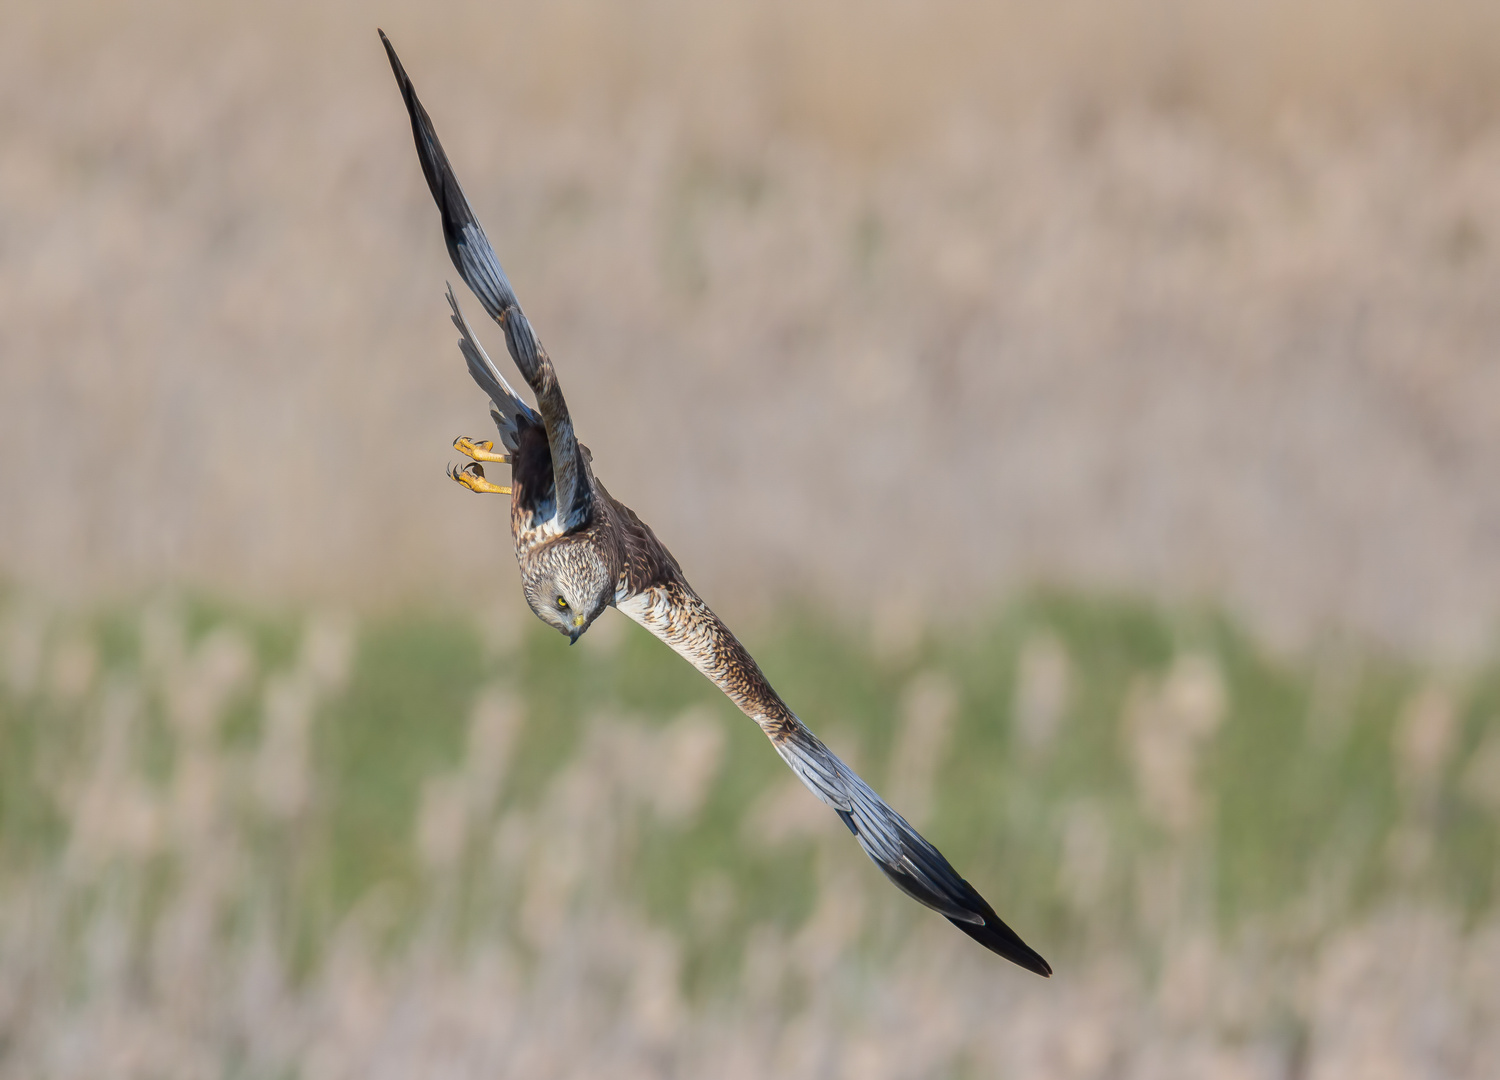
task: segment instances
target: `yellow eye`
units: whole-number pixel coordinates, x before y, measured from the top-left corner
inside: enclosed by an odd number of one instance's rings
[[[557,602],[557,606],[561,609],[566,610],[569,606],[565,598],[558,597]]]

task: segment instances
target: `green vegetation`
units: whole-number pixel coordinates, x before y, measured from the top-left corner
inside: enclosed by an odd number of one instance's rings
[[[67,881],[79,921],[109,889],[137,890],[145,924],[196,877],[224,873],[222,933],[267,917],[303,972],[315,968],[333,932],[355,910],[375,910],[389,942],[437,927],[454,942],[500,933],[525,953],[546,942],[548,911],[583,919],[622,904],[683,944],[685,984],[708,993],[739,972],[746,943],[763,926],[791,936],[815,914],[829,875],[860,893],[854,947],[873,962],[892,952],[926,914],[889,888],[822,808],[785,793],[789,774],[759,733],[689,666],[633,625],[573,648],[529,623],[508,648],[489,646],[473,620],[456,613],[413,613],[352,624],[206,604],[159,602],[66,619],[12,604],[0,611],[0,887],[47,875]],[[1168,612],[1132,601],[1049,594],[1030,597],[962,639],[925,638],[892,657],[847,631],[795,615],[748,641],[773,681],[803,718],[921,827],[1054,963],[1103,940],[1147,951],[1168,925],[1203,919],[1225,934],[1266,926],[1289,948],[1390,898],[1410,894],[1476,919],[1494,904],[1500,835],[1500,669],[1440,680],[1409,664],[1348,648],[1298,660],[1270,655],[1216,613]]]

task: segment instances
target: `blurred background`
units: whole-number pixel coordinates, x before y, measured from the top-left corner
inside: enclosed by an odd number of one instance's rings
[[[0,1077],[1481,1077],[1500,1054],[1500,558],[1500,7],[1480,0],[1106,0],[375,3],[55,2],[0,7]],[[454,436],[485,432],[486,405],[464,373],[441,292],[452,271],[375,26],[390,33],[561,377],[601,478],[655,528],[802,717],[931,837],[1058,972],[1048,983],[1007,966],[892,890],[719,692],[642,631],[611,614],[570,651],[519,600],[503,507],[443,478]]]

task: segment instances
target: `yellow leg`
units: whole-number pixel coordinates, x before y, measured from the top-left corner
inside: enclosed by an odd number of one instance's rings
[[[461,436],[454,441],[453,445],[456,450],[477,462],[510,463],[510,457],[503,453],[493,453],[493,441],[474,442],[470,438]]]
[[[472,462],[462,468],[450,468],[448,474],[452,479],[473,491],[479,493],[511,494],[511,488],[507,486],[498,486],[485,479],[482,467],[478,462]]]

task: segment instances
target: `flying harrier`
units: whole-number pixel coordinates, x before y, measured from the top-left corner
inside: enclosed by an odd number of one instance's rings
[[[983,946],[1035,973],[1050,976],[1051,967],[996,915],[992,908],[946,859],[805,727],[774,690],[746,649],[691,588],[673,556],[634,512],[610,495],[592,472],[590,452],[578,440],[551,361],[537,339],[494,252],[461,189],[430,120],[387,37],[380,34],[410,116],[421,167],[438,206],[448,251],[460,275],[504,332],[508,351],[538,401],[534,410],[515,393],[480,346],[449,288],[448,297],[469,373],[490,398],[503,452],[495,452],[493,442],[459,438],[453,446],[472,460],[449,475],[473,491],[510,494],[512,531],[526,602],[542,621],[575,641],[612,605],[659,637],[719,687],[768,736],[777,752],[811,791],[836,812],[870,858],[901,891],[938,912]],[[512,484],[507,488],[488,481],[481,463],[510,464]]]

